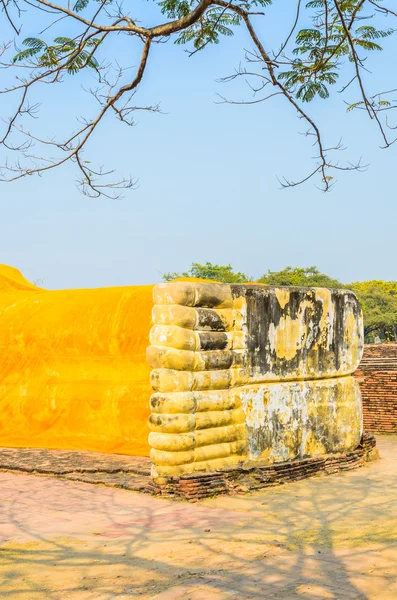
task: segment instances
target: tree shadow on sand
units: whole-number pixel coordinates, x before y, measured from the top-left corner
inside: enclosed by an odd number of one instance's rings
[[[94,600],[137,598],[149,599],[175,587],[175,598],[199,598],[205,598],[228,592],[228,598],[267,598],[284,600],[331,599],[369,600],[373,598],[391,598],[397,574],[397,471],[393,458],[397,451],[397,438],[392,438],[381,449],[384,459],[356,471],[308,480],[268,489],[241,497],[221,497],[194,504],[164,500],[125,491],[32,476],[0,474],[2,503],[0,509],[2,543],[0,547],[0,596],[5,599]]]

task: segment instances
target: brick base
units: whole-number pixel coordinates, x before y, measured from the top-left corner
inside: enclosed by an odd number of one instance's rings
[[[242,493],[295,481],[321,474],[327,475],[341,471],[350,470],[361,466],[367,462],[378,458],[375,438],[372,434],[364,433],[360,446],[354,451],[346,454],[328,455],[316,458],[308,458],[286,462],[264,467],[254,467],[246,470],[242,468],[219,472],[200,474],[185,475],[171,478],[154,480],[155,494],[170,498],[178,498],[190,500],[197,500],[217,495]]]
[[[0,448],[0,471],[12,471],[21,472],[113,487],[176,499],[183,499],[193,501],[216,495],[244,493],[269,486],[295,481],[319,474],[329,474],[362,466],[366,461],[377,458],[376,441],[372,434],[364,434],[360,448],[348,454],[330,455],[317,458],[309,458],[287,462],[265,467],[254,467],[249,469],[233,468],[227,471],[188,475],[160,480],[153,480],[150,475],[150,458],[125,456],[78,451],[8,448]]]

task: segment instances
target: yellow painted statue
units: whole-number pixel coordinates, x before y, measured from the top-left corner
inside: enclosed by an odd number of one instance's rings
[[[0,265],[0,446],[79,449],[145,456],[149,455],[148,428],[150,385],[150,370],[145,355],[151,323],[152,299],[152,286],[144,286],[48,291],[37,287],[27,281],[17,269]]]
[[[144,286],[48,291],[29,283],[15,268],[0,266],[0,446],[75,449],[152,457],[152,476],[162,479],[191,473],[278,463],[306,457],[349,452],[358,447],[362,433],[361,391],[352,375],[361,360],[363,345],[362,309],[352,291],[320,288],[280,288],[255,284],[223,284],[191,280]]]

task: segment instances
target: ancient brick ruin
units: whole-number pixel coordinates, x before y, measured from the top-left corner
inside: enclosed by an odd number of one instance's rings
[[[390,343],[386,344],[371,344],[365,345],[363,358],[355,374],[360,386],[362,397],[363,407],[364,429],[375,433],[397,433],[397,343]]]

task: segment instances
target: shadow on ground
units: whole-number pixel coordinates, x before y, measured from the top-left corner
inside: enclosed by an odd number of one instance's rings
[[[102,600],[134,598],[164,600],[181,598],[195,600],[231,598],[311,599],[397,599],[397,436],[378,438],[382,460],[355,471],[307,480],[243,496],[213,498],[197,504],[168,501],[132,492],[30,475],[0,473],[0,596],[5,599]]]

